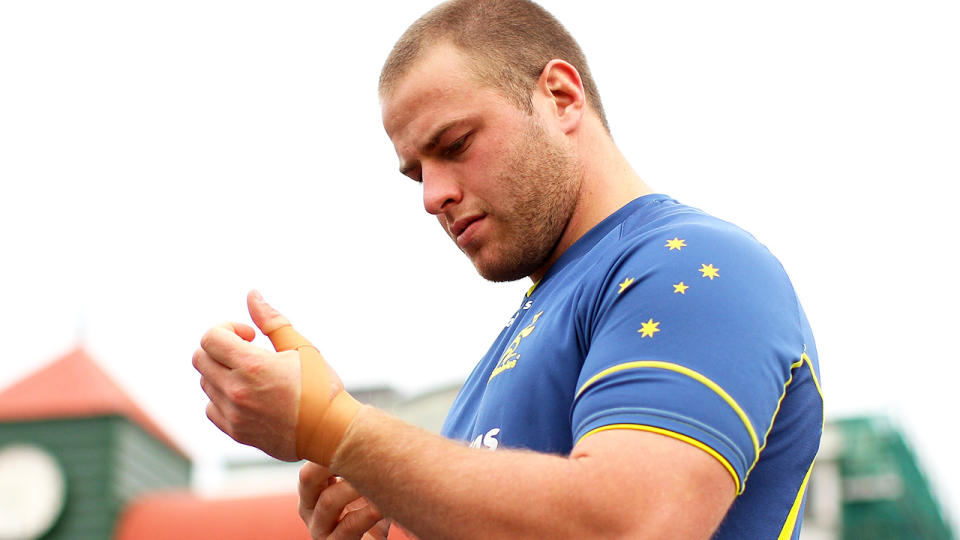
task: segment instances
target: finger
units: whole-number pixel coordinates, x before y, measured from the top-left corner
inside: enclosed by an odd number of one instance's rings
[[[300,503],[298,507],[298,513],[309,529],[313,530],[315,518],[314,514],[319,496],[324,489],[337,483],[340,479],[334,476],[328,476],[327,478],[319,482],[315,490],[301,495]],[[329,528],[329,524],[325,527]]]
[[[349,503],[361,496],[352,485],[344,481],[339,481],[321,491],[313,513],[313,523],[314,529],[323,534],[331,534],[339,522],[344,509]]]
[[[217,379],[210,377],[202,376],[200,380],[201,388],[211,402],[217,405],[218,409],[225,410],[233,405]]]
[[[308,462],[300,469],[298,489],[301,505],[307,508],[311,511],[316,506],[317,500],[322,490],[332,484],[335,479],[330,473],[328,468],[312,462]]]
[[[227,321],[218,325],[217,326],[234,333],[246,341],[253,341],[256,336],[256,332],[253,328],[246,324],[232,321]]]
[[[257,290],[248,292],[248,308],[252,320],[271,341],[276,351],[282,351],[298,349],[305,346],[314,347],[307,339],[294,329],[288,319],[267,303]]]
[[[290,326],[290,322],[287,318],[266,302],[260,293],[255,290],[251,290],[247,296],[247,305],[252,321],[266,336],[278,329],[285,326]]]
[[[215,361],[229,368],[235,368],[239,366],[239,359],[255,347],[244,338],[248,333],[243,330],[244,326],[250,333],[254,332],[252,328],[238,323],[224,323],[208,330],[201,339],[201,348]],[[243,332],[244,337],[237,333],[238,331]]]
[[[347,513],[356,511],[361,509],[371,504],[366,498],[360,497],[350,502],[345,506],[343,511],[341,515],[341,521]]]
[[[379,521],[370,531],[370,538],[377,539],[387,539],[391,525],[391,520],[384,518]],[[398,538],[403,538],[402,536],[398,536]]]
[[[202,349],[198,349],[193,358],[194,367],[201,373],[200,386],[209,399],[206,411],[208,419],[223,432],[233,437],[232,433],[229,429],[230,423],[225,412],[232,404],[223,389],[222,384],[230,373],[229,369],[214,360]]]
[[[230,370],[222,364],[212,359],[207,352],[199,347],[195,352],[192,358],[192,366],[201,374],[202,378],[206,378],[212,381],[219,381],[228,374]]]
[[[331,536],[332,539],[360,539],[363,535],[374,527],[383,519],[382,515],[374,505],[368,503],[359,509],[348,512],[344,517],[337,525]]]
[[[224,433],[233,438],[233,436],[229,430],[229,425],[230,425],[222,411],[216,405],[212,399],[207,405],[205,413],[208,419],[219,429]]]

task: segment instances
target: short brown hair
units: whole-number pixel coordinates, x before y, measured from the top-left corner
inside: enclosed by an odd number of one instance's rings
[[[534,85],[547,63],[554,59],[562,59],[574,66],[579,73],[587,96],[587,102],[598,115],[605,128],[609,129],[598,91],[589,70],[583,51],[558,20],[540,6],[530,0],[451,0],[434,8],[411,25],[399,39],[385,62],[379,81],[379,91],[382,96],[389,93],[407,71],[430,46],[440,43],[450,43],[466,54],[480,80],[488,82],[525,111],[532,112],[532,93]]]

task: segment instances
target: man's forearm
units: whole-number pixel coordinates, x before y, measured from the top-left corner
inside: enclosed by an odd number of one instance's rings
[[[526,451],[472,449],[417,428],[366,406],[348,430],[334,458],[332,469],[350,482],[389,516],[423,538],[449,538],[614,537],[625,532],[637,518],[625,519],[617,504],[608,504],[609,493],[599,497],[588,496],[592,479],[586,477],[584,465],[580,460]]]

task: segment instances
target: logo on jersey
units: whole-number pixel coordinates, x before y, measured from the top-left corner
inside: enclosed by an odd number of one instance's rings
[[[505,325],[505,328],[509,328],[513,324],[520,313],[518,310],[507,322]],[[529,310],[532,306],[533,302],[528,300],[520,310]]]
[[[520,355],[517,351],[523,339],[527,337],[534,331],[536,322],[544,312],[540,310],[533,318],[530,324],[519,332],[510,345],[504,352],[490,376],[488,382],[501,373],[515,367]]]
[[[498,439],[496,437],[500,434],[501,430],[500,428],[492,428],[484,434],[479,435],[470,443],[470,448],[484,448],[494,450],[498,447],[499,443]]]

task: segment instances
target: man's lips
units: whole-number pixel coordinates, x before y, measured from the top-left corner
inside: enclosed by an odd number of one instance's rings
[[[472,223],[484,217],[482,214],[476,214],[478,215],[473,215],[462,218],[454,222],[450,229],[451,234],[456,238],[460,236]]]
[[[456,220],[450,228],[450,231],[456,240],[458,245],[462,248],[469,240],[476,227],[470,227],[476,223],[476,224],[486,217],[484,214],[476,214]]]

